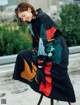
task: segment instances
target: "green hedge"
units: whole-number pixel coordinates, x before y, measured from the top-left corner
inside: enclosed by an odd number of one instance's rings
[[[18,24],[13,24],[15,23],[11,24],[5,24],[0,26],[0,56],[7,55],[16,54],[21,50],[31,48],[31,42],[32,44],[31,39],[29,32],[28,27],[29,26],[24,27],[26,26],[22,27],[19,27]]]
[[[68,45],[69,46],[75,46],[80,45],[80,6],[79,8],[77,4],[68,4],[63,6],[62,5],[60,15],[61,21],[56,22],[59,24],[59,25],[63,33],[64,38],[65,38]]]

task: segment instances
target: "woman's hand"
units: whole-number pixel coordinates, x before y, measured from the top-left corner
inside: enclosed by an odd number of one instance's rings
[[[38,68],[42,68],[44,66],[38,66]]]

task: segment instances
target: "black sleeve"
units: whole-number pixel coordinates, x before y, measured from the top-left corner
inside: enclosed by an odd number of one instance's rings
[[[31,34],[32,40],[32,46],[33,48],[37,48],[38,46],[38,42],[36,41],[34,36],[32,35]]]

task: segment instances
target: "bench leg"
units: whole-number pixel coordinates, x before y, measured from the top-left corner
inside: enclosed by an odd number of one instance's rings
[[[39,100],[37,105],[41,105],[40,104],[42,100],[43,96],[42,94]]]
[[[68,101],[69,105],[71,105],[70,101],[69,103]]]
[[[52,98],[51,101],[51,105],[54,105],[54,102]]]

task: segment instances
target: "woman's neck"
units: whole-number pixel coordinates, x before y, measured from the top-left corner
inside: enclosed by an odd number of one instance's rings
[[[36,16],[32,16],[34,17],[31,19],[36,19]],[[37,10],[36,12],[36,15],[38,14]]]

